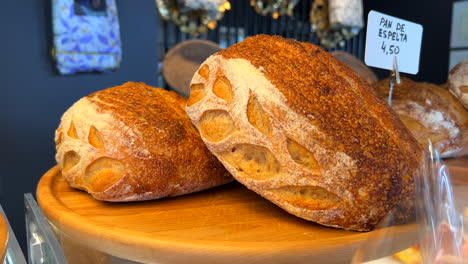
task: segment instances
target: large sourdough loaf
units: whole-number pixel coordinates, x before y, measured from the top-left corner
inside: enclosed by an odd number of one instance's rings
[[[324,225],[362,231],[372,229],[386,214],[397,206],[401,209],[393,216],[400,220],[411,214],[413,186],[412,178],[420,165],[422,150],[416,141],[394,112],[379,99],[369,84],[328,53],[311,44],[288,40],[275,36],[258,35],[245,40],[213,55],[204,62],[192,79],[191,92],[186,111],[200,132],[205,143],[238,181],[292,214]]]
[[[468,154],[468,111],[446,88],[430,83],[418,82],[402,77],[401,83],[395,85],[392,97],[392,107],[400,117],[404,124],[408,127],[420,144],[424,146],[428,144],[428,139],[430,139],[435,149],[440,153],[442,157],[454,157],[460,155]],[[388,99],[390,77],[375,83],[375,87],[379,95],[384,99]]]
[[[98,91],[79,100],[63,114],[55,139],[57,150],[56,159],[64,177],[72,187],[86,190],[96,199],[110,201],[130,201],[154,199],[169,196],[175,196],[202,190],[229,182],[232,178],[219,161],[207,149],[185,112],[186,99],[173,92],[169,92],[159,88],[154,88],[141,83],[129,82],[123,85]]]

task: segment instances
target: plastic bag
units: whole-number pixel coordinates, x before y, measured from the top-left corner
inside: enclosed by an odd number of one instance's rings
[[[442,161],[438,152],[433,149],[430,141],[425,155],[423,164],[420,171],[420,175],[414,178],[415,192],[415,210],[416,222],[398,226],[391,226],[392,212],[387,216],[369,236],[369,237],[356,252],[351,263],[410,263],[415,264],[420,263],[437,264],[468,263],[468,247],[467,236],[464,232],[464,223],[463,216],[457,208],[448,169]],[[468,218],[468,209],[465,209],[465,222]],[[466,186],[467,193],[463,195],[468,195],[468,186]]]

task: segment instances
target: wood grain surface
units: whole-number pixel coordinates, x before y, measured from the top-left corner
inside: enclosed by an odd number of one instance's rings
[[[465,156],[460,158],[454,159],[446,159],[445,158],[444,163],[448,166],[451,178],[453,183],[458,184],[468,184],[468,156]]]
[[[39,205],[51,223],[67,237],[111,255],[145,263],[315,263],[344,263],[349,262],[357,248],[368,238],[378,238],[377,243],[386,243],[393,240],[391,251],[396,252],[415,244],[416,229],[414,224],[402,225],[365,233],[348,231],[326,227],[306,221],[289,214],[236,182],[206,191],[184,196],[145,202],[129,203],[113,203],[97,201],[85,192],[73,189],[61,178],[59,167],[54,167],[43,176],[38,185],[37,196]],[[378,234],[384,231],[385,237]]]
[[[0,212],[0,263],[3,263],[7,249],[8,239],[9,236],[8,231],[8,227],[5,219],[3,215]]]

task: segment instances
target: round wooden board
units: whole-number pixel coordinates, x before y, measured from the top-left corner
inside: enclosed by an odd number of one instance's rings
[[[368,238],[377,238],[382,231],[364,232],[355,232],[325,227],[296,217],[289,214],[236,182],[198,193],[177,197],[144,202],[120,203],[99,202],[86,193],[71,188],[61,176],[59,168],[55,166],[43,176],[38,185],[37,196],[39,205],[51,223],[69,238],[114,256],[146,263],[314,263],[344,263],[350,261],[356,249]],[[396,238],[401,242],[389,243],[394,252],[404,249],[415,243],[416,229],[414,224],[385,228],[385,234],[390,229],[394,235],[382,238],[390,241]],[[380,238],[380,243],[387,243]]]
[[[0,212],[0,263],[3,263],[6,253],[7,249],[8,239],[9,236],[8,231],[8,227],[5,219],[3,215]]]

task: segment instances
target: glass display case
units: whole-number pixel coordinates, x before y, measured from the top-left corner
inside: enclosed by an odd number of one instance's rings
[[[51,225],[38,206],[32,194],[28,193],[24,197],[27,232],[28,252],[29,263],[33,264],[52,263],[67,263],[71,264],[88,263],[125,264],[138,263],[131,261],[115,257],[108,254],[89,247],[76,240],[72,239],[58,229]],[[4,264],[15,263],[25,263],[23,257],[23,262],[7,262]]]
[[[3,261],[3,264],[26,264],[25,258],[14,233],[11,227],[8,222],[7,218],[4,211],[2,207],[0,205],[0,217],[4,217],[8,232],[7,244],[5,257]]]

